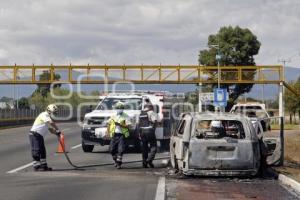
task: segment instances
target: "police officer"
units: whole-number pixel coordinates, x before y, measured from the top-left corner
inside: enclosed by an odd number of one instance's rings
[[[126,113],[123,112],[124,108],[124,104],[121,102],[117,102],[119,103],[116,103],[115,107],[117,110],[117,114],[111,117],[108,121],[108,132],[111,139],[109,150],[115,163],[115,167],[117,167],[117,169],[120,169],[122,164],[122,157],[125,150],[125,138],[129,138],[129,127],[131,124],[129,118]]]
[[[146,104],[139,117],[139,130],[141,142],[141,146],[143,163],[143,167],[145,168],[149,167],[154,168],[153,161],[155,157],[155,155],[157,151],[157,142],[155,134],[155,130],[157,125],[157,116],[155,112],[153,110],[153,105],[151,104]],[[150,153],[148,156],[149,146],[147,145],[150,145]]]
[[[56,114],[58,109],[56,105],[52,104],[50,104],[49,106],[48,104],[46,111],[40,113],[38,117],[36,118],[32,127],[29,134],[29,138],[30,140],[32,157],[34,161],[33,165],[33,169],[36,171],[50,171],[53,169],[50,167],[48,167],[46,160],[46,149],[44,143],[44,138],[48,132],[48,130],[53,134],[59,136],[61,133],[58,128],[54,121],[52,119],[51,115]]]

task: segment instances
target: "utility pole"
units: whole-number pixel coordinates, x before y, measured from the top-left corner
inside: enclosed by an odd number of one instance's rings
[[[286,58],[278,59],[278,62],[281,62],[283,65],[282,75],[283,79],[282,81],[285,81],[285,72],[287,64],[288,63],[292,62],[292,60],[291,59],[296,56],[300,56],[300,52],[297,53],[293,55],[288,58]],[[281,114],[285,122],[285,116],[284,103],[283,99],[284,93],[284,89],[283,85],[281,89],[280,87],[280,91],[279,93],[283,92],[282,93],[282,97],[283,98],[279,98],[279,110],[280,116]],[[278,96],[280,97],[280,95]],[[280,86],[281,88],[281,85]]]
[[[283,101],[284,95],[284,86],[283,84],[285,80],[285,72],[286,64],[291,62],[291,58],[297,55],[299,55],[300,57],[300,53],[296,53],[298,54],[293,55],[287,59],[279,59],[278,62],[280,62],[283,64],[282,77],[279,78],[283,78],[282,79],[280,83],[279,90],[279,106],[280,124],[280,141],[282,149],[281,154],[280,166],[284,164],[284,131],[285,117],[284,100]]]
[[[216,57],[218,69],[218,89],[220,89],[220,83],[221,75],[220,64],[221,56],[220,52],[220,48],[219,44],[213,44],[215,45],[210,45],[210,47],[213,47],[217,49],[217,53],[215,59]]]
[[[217,69],[218,79],[218,89],[220,89],[221,74],[220,63],[221,58],[220,49],[220,45],[218,44],[213,44],[215,45],[211,45],[209,46],[213,47],[217,49],[217,53],[215,59],[216,57],[217,62],[218,70]],[[220,111],[223,112],[225,111],[225,107],[219,107]]]
[[[218,65],[218,89],[220,89],[220,81],[221,77],[220,62],[221,58],[219,44],[218,46],[218,55],[217,53],[216,58]]]

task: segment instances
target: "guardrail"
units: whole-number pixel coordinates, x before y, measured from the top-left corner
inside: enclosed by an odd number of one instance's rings
[[[43,110],[39,109],[31,110],[33,109],[0,109],[0,127],[5,127],[9,126],[22,125],[28,124],[33,122],[34,120]],[[59,121],[66,121],[77,120],[77,118],[78,114],[76,108],[72,111],[63,109],[59,109],[55,119]],[[81,111],[80,116],[82,116],[86,112],[82,112]]]

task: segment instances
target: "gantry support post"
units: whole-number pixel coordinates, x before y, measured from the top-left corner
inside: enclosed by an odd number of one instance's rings
[[[280,136],[281,154],[281,159],[279,164],[281,167],[284,163],[284,126],[285,122],[284,105],[283,95],[284,91],[284,84],[282,80],[279,85],[279,107],[280,125]]]

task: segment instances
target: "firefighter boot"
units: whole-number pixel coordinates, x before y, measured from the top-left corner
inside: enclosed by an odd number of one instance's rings
[[[118,156],[116,161],[117,165],[116,167],[117,169],[121,169],[122,161],[122,156]]]

